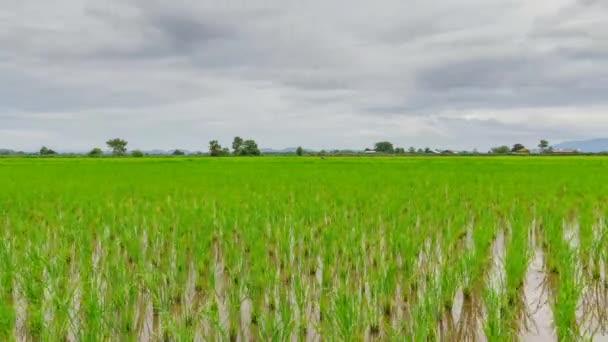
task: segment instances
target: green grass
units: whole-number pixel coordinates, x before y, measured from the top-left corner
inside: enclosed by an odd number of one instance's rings
[[[551,285],[550,306],[554,314],[556,337],[566,341],[589,335],[577,319],[576,309],[588,286],[602,281],[598,260],[605,260],[606,215],[608,206],[608,157],[545,157],[321,158],[311,157],[211,158],[174,158],[1,158],[0,168],[0,340],[12,339],[15,331],[32,339],[57,340],[73,336],[82,340],[118,339],[135,340],[143,335],[178,340],[234,338],[245,335],[258,340],[283,340],[317,334],[329,340],[361,340],[364,334],[381,340],[409,336],[419,341],[487,334],[491,340],[510,340],[520,334],[525,324],[524,280],[534,248],[542,248]],[[503,279],[492,279],[493,246],[500,231],[504,236]],[[461,290],[464,298],[459,320],[451,322],[455,296]],[[25,322],[19,323],[18,300],[25,301]],[[578,225],[576,242],[563,228]],[[252,304],[248,317],[241,309],[245,300]],[[535,245],[528,239],[533,228],[539,238]]]

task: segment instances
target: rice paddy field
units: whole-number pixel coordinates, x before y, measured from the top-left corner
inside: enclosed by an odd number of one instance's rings
[[[0,340],[83,341],[114,340],[235,341],[425,341],[600,340],[608,335],[608,282],[605,271],[608,254],[608,159],[599,157],[447,157],[352,158],[274,157],[250,158],[6,158],[0,160]]]

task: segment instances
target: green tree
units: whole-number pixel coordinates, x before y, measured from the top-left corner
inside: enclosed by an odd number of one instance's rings
[[[424,149],[424,153],[428,154],[432,153],[432,150],[428,147],[427,147]]]
[[[296,153],[298,156],[302,156],[303,154],[303,150],[301,146],[300,146],[296,149]]]
[[[172,155],[177,156],[185,155],[185,152],[178,149],[177,149],[173,151],[172,154]]]
[[[90,157],[99,157],[103,155],[103,151],[99,148],[94,148],[90,151],[89,151],[87,155]]]
[[[400,147],[396,148],[395,149],[395,153],[398,154],[405,154],[405,149]]]
[[[374,149],[376,152],[385,153],[394,153],[394,149],[393,144],[387,141],[383,141],[381,142],[377,142]]]
[[[222,148],[218,141],[217,140],[213,140],[209,142],[209,154],[212,156],[218,156],[222,155]]]
[[[543,153],[549,147],[549,143],[548,141],[543,139],[544,140],[540,140],[540,142],[538,146],[541,150]]]
[[[40,155],[53,155],[57,153],[54,150],[50,149],[45,146],[42,146],[39,152]]]
[[[141,150],[137,150],[137,149],[131,152],[132,157],[136,157],[139,158],[144,156],[144,154]]]
[[[412,154],[416,153],[416,151],[415,146],[414,148],[413,146],[409,148],[408,151],[408,152]]]
[[[257,156],[261,154],[257,144],[254,140],[245,140],[242,146],[241,155],[252,156]]]
[[[242,150],[243,144],[244,142],[242,138],[238,136],[236,136],[233,141],[232,146],[234,155],[240,155]]]
[[[517,143],[518,144],[514,144],[512,150],[510,151],[514,152],[517,152],[526,148],[525,147],[523,144]]]
[[[115,139],[111,139],[106,142],[107,146],[112,149],[112,153],[115,155],[123,155],[127,152],[127,148],[126,147],[128,143],[128,142],[122,139],[118,138],[113,138]]]
[[[491,149],[491,152],[494,154],[507,154],[510,152],[510,148],[508,146],[504,145],[503,146],[495,147]]]

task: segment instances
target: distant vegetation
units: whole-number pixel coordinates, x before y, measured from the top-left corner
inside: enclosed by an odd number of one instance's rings
[[[52,155],[57,154],[54,150],[50,149],[45,146],[42,146],[39,152],[40,155]]]
[[[134,150],[131,152],[131,156],[133,157],[137,157],[137,158],[145,156],[144,155],[144,153],[142,151],[138,150]]]
[[[87,155],[91,157],[99,157],[103,155],[103,151],[99,148],[93,148]]]
[[[111,139],[106,142],[107,146],[112,149],[112,153],[115,155],[123,155],[127,152],[127,148],[126,147],[128,143],[128,142],[122,139],[118,138],[113,138],[115,139]]]
[[[390,141],[380,141],[375,143],[372,148],[366,148],[362,151],[358,150],[340,149],[315,151],[305,149],[301,146],[281,150],[265,149],[261,150],[254,139],[246,139],[236,136],[231,143],[232,150],[222,146],[218,140],[210,140],[206,153],[199,151],[193,152],[181,149],[176,149],[167,151],[161,150],[144,151],[140,150],[134,150],[128,153],[128,141],[121,138],[109,139],[106,143],[109,150],[105,152],[100,148],[96,147],[85,153],[61,153],[65,156],[77,156],[82,155],[90,157],[125,156],[139,157],[148,156],[209,156],[216,157],[239,156],[259,156],[263,154],[309,156],[359,156],[363,155],[392,156],[445,155],[526,155],[531,154],[554,155],[583,155],[608,154],[608,152],[587,153],[574,149],[553,148],[546,139],[540,140],[536,148],[531,150],[519,142],[511,146],[502,145],[491,148],[487,153],[481,153],[475,149],[471,151],[463,150],[440,149],[428,147],[419,147],[411,146],[407,148],[397,147]],[[0,148],[0,156],[19,155],[26,155],[53,156],[60,153],[46,146],[42,146],[37,153],[29,153]]]

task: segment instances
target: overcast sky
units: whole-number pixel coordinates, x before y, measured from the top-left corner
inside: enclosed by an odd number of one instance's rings
[[[181,148],[204,151],[212,138],[227,146],[235,135],[255,138],[261,147],[364,148],[379,140],[389,140],[400,146],[469,149],[516,143],[535,144],[543,137],[555,143],[562,140],[608,137],[608,0],[381,0],[266,0],[262,1],[54,0],[0,0],[0,147],[30,150],[46,145],[59,150],[102,148],[107,138],[118,136],[127,139],[131,148]]]

